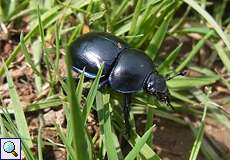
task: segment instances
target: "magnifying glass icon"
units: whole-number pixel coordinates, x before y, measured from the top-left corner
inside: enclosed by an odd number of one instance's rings
[[[8,141],[3,144],[3,148],[5,152],[10,153],[15,157],[19,156],[18,155],[18,153],[16,153],[15,148],[15,146],[13,142],[12,141]]]

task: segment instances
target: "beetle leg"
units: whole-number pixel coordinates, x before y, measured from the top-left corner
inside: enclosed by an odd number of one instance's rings
[[[130,112],[129,108],[130,102],[131,98],[130,100],[131,95],[129,94],[124,94],[124,99],[123,110],[125,123],[126,133],[129,139],[130,135],[130,131],[131,127],[130,129],[129,119],[130,115],[129,117],[129,110]]]

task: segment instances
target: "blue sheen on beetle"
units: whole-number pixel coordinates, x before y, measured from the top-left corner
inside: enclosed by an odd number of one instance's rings
[[[152,61],[145,53],[140,50],[135,49],[131,48],[128,44],[119,38],[109,33],[101,32],[89,32],[77,38],[70,46],[69,51],[72,56],[73,60],[73,70],[81,73],[85,67],[85,76],[89,78],[94,79],[101,65],[104,63],[104,69],[102,74],[101,81],[107,80],[109,85],[112,89],[116,91],[124,94],[137,92],[137,91],[142,90],[156,97],[161,101],[166,103],[170,106],[170,97],[168,89],[166,84],[166,80],[163,76],[159,75],[155,69]]]
[[[84,72],[84,75],[89,78],[94,79],[96,78],[96,74],[88,73],[89,72]],[[83,70],[75,67],[74,66],[72,67],[74,71],[79,73],[83,73]]]
[[[160,101],[165,103],[173,108],[170,103],[170,95],[166,83],[166,78],[162,76],[155,70],[154,65],[150,57],[147,56],[143,51],[136,49],[132,48],[125,42],[119,38],[109,33],[101,32],[89,32],[79,37],[70,45],[69,50],[73,60],[73,70],[80,73],[84,71],[84,75],[90,79],[94,79],[101,65],[104,64],[104,67],[102,75],[100,78],[100,86],[106,85],[111,87],[114,90],[120,93],[124,94],[124,99],[123,110],[124,114],[125,124],[127,131],[130,129],[129,122],[129,112],[130,94],[134,93],[138,91],[143,90],[147,93],[156,97]]]

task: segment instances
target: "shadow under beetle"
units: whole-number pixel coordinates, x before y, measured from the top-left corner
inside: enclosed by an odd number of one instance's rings
[[[74,71],[82,73],[85,68],[84,75],[90,79],[94,79],[98,71],[102,64],[104,64],[104,67],[102,75],[100,78],[100,87],[107,85],[116,91],[124,94],[124,102],[123,107],[126,130],[127,128],[128,132],[130,128],[129,123],[129,111],[130,95],[135,92],[143,90],[149,94],[155,96],[159,101],[163,102],[172,107],[170,103],[170,95],[166,83],[167,78],[164,77],[158,74],[154,67],[153,61],[142,51],[137,49],[130,48],[128,44],[122,40],[115,36],[109,33],[101,32],[90,32],[83,35],[78,38],[71,44],[69,48],[69,52],[72,56],[73,66],[72,66]]]

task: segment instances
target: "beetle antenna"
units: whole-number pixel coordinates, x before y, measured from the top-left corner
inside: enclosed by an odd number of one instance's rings
[[[171,104],[172,103],[168,102],[167,105],[170,106],[172,110],[176,110],[175,109]]]
[[[178,76],[185,76],[187,73],[187,71],[183,71],[178,73],[177,74],[167,78],[167,80],[170,80]]]
[[[165,100],[165,101],[168,107],[169,105],[173,111],[174,110],[176,109],[171,105],[170,101],[171,103],[170,98],[168,95]],[[169,93],[168,92],[168,94],[169,94]]]

